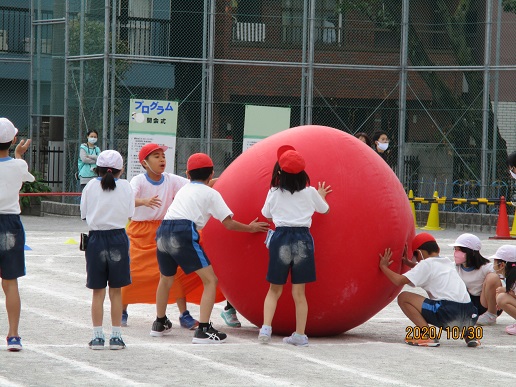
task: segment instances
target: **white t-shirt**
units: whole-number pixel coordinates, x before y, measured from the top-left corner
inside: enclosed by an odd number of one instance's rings
[[[9,157],[0,158],[0,214],[20,214],[21,212],[19,201],[19,193],[24,181],[33,182],[35,179],[33,175],[29,173],[27,163],[22,159],[16,159]]]
[[[147,198],[157,196],[162,202],[160,207],[151,208],[146,206],[140,206],[135,208],[134,216],[132,217],[132,221],[162,220],[179,189],[190,182],[189,180],[171,173],[164,172],[160,181],[156,182],[150,179],[146,173],[135,176],[131,179],[130,184],[134,192],[136,199]]]
[[[198,230],[202,229],[206,224],[211,216],[220,221],[223,220],[229,216],[233,217],[233,214],[222,198],[219,192],[208,186],[203,183],[194,181],[182,187],[177,193],[164,218],[166,220],[177,220],[184,219],[189,220],[195,223]]]
[[[278,188],[271,188],[268,193],[263,207],[261,212],[267,219],[272,219],[276,227],[310,227],[312,222],[312,216],[314,212],[325,213],[329,210],[329,206],[322,198],[314,187],[306,187],[305,189],[291,193],[286,190],[282,190]]]
[[[462,265],[456,265],[456,270],[461,278],[465,283],[469,293],[474,296],[478,296],[481,294],[483,283],[487,274],[491,272],[495,272],[492,261],[480,267],[479,269],[475,269],[470,271],[465,270]]]
[[[121,229],[125,228],[128,220],[133,216],[135,205],[134,193],[128,181],[124,179],[116,179],[116,187],[114,190],[104,191],[101,186],[101,178],[96,178],[88,182],[82,193],[80,208],[81,212],[81,218],[86,220],[90,230],[104,230]]]
[[[465,285],[454,268],[454,263],[449,259],[445,257],[430,257],[419,262],[414,268],[403,274],[410,281],[412,286],[423,288],[427,293],[429,298],[433,300],[446,300],[461,303],[467,303],[471,301]]]

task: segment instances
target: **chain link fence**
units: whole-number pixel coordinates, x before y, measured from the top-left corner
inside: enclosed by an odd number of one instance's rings
[[[33,137],[32,165],[58,191],[78,191],[75,175],[80,146],[89,130],[98,130],[100,149],[117,149],[127,158],[130,137],[131,101],[177,101],[175,173],[183,174],[189,154],[203,150],[213,157],[218,175],[245,149],[246,127],[246,106],[289,108],[290,127],[307,124],[331,126],[350,134],[385,131],[390,141],[386,159],[407,190],[421,197],[431,197],[436,190],[441,197],[514,197],[514,188],[505,164],[507,154],[516,150],[516,96],[511,85],[516,78],[514,38],[516,15],[500,1],[469,1],[457,3],[440,0],[201,0],[189,1],[113,0],[69,1],[36,0],[12,2],[12,7],[0,6],[0,71],[3,87],[11,92],[0,101],[1,114],[13,119],[23,136]]]

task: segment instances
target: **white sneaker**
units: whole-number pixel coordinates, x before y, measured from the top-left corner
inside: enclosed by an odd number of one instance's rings
[[[261,328],[258,336],[258,340],[263,343],[267,343],[271,340],[272,328],[273,327],[267,326],[262,326],[262,328]]]
[[[297,346],[304,346],[302,347],[308,346],[308,337],[305,335],[300,335],[294,332],[291,336],[283,338],[283,342],[287,344],[289,344]]]
[[[479,316],[477,321],[476,325],[486,326],[487,325],[492,325],[496,324],[497,315],[496,317],[496,315],[493,317],[488,314],[488,312],[485,312],[485,313]]]

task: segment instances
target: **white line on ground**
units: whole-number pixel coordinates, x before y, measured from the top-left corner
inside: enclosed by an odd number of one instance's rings
[[[0,386],[11,387],[22,387],[23,385],[15,383],[7,379],[0,376]],[[16,377],[17,377],[17,375],[13,375]]]

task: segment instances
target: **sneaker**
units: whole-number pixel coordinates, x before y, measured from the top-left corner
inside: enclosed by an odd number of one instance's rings
[[[412,346],[435,347],[441,346],[438,339],[407,339],[409,340],[405,340],[405,343]]]
[[[199,322],[193,318],[190,314],[188,310],[186,310],[179,318],[180,325],[181,327],[186,328],[192,330],[197,328],[199,324]]]
[[[227,338],[226,334],[217,330],[213,327],[211,323],[207,328],[196,328],[194,336],[191,343],[198,344],[219,344],[223,342]]]
[[[127,311],[125,310],[124,309],[122,313],[121,326],[123,327],[127,327],[128,315]]]
[[[258,340],[263,343],[267,343],[271,340],[272,328],[269,326],[262,326],[262,328],[261,328],[258,336]]]
[[[124,342],[121,337],[111,337],[109,343],[109,344],[111,350],[115,350],[124,349],[126,346]]]
[[[487,314],[489,313],[487,312],[478,317],[478,319],[476,323],[476,325],[484,326],[488,325],[492,325],[496,324],[497,316],[495,315],[494,317]]]
[[[223,310],[221,313],[221,316],[224,320],[227,325],[234,328],[241,327],[241,324],[237,317],[235,308],[231,308],[227,310]]]
[[[21,351],[22,349],[21,338],[19,337],[14,336],[12,337],[7,337],[7,350],[10,351],[14,352]]]
[[[90,349],[95,350],[100,350],[104,349],[104,345],[105,341],[104,338],[96,337],[89,342],[89,345]]]
[[[477,339],[471,339],[465,338],[465,341],[468,347],[477,347],[481,345],[481,342]]]
[[[508,326],[505,329],[506,332],[511,335],[516,335],[516,323],[513,324]]]
[[[303,347],[308,346],[308,337],[305,335],[300,335],[294,332],[291,336],[283,338],[283,342],[287,344],[289,344],[297,346],[301,346]]]
[[[160,337],[171,333],[172,325],[171,321],[167,318],[164,324],[156,320],[153,323],[150,335],[156,337]]]

